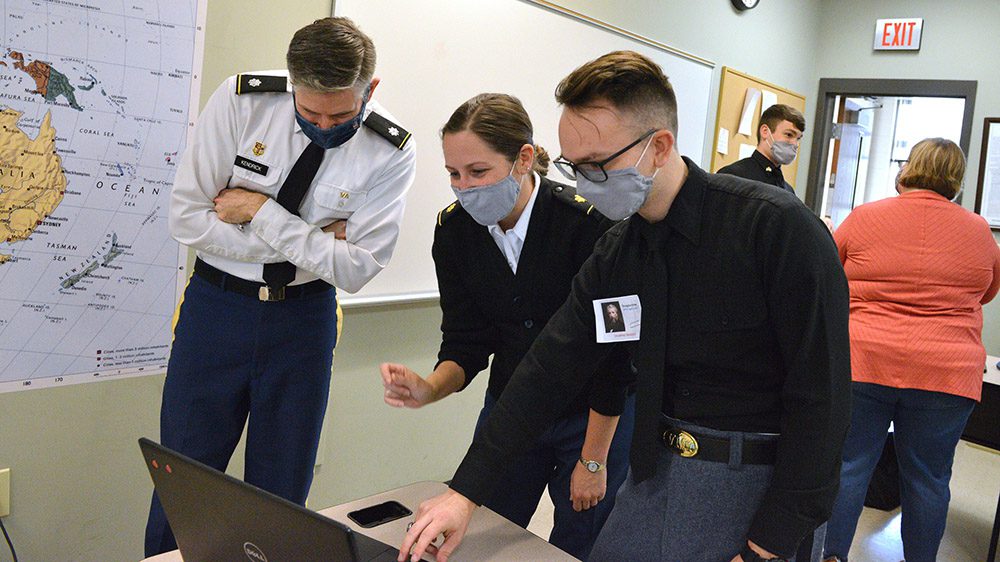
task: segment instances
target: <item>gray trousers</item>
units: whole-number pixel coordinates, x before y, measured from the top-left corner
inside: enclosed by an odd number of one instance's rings
[[[728,562],[739,553],[745,543],[752,519],[771,481],[773,466],[741,464],[742,442],[752,440],[775,441],[778,435],[726,432],[710,429],[670,419],[674,426],[708,436],[724,437],[731,440],[730,463],[714,462],[681,457],[664,447],[658,457],[656,474],[651,479],[636,484],[631,473],[617,495],[615,506],[597,539],[589,559],[593,562],[632,560],[640,561],[687,562]],[[820,562],[823,537],[815,535],[814,546],[809,562]],[[816,533],[825,534],[824,525]]]

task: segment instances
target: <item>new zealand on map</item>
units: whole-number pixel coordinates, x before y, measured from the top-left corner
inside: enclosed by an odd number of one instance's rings
[[[193,82],[197,74],[198,0],[3,0],[0,52],[0,392],[34,388],[163,370],[169,353],[172,320],[177,300],[182,250],[166,231],[170,187],[191,119]]]

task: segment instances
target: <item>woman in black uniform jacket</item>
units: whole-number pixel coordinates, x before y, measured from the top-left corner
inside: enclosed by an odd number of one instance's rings
[[[549,158],[543,149],[534,145],[531,122],[518,99],[504,94],[481,94],[459,106],[442,130],[445,165],[458,200],[438,214],[433,251],[440,293],[443,338],[436,367],[426,379],[400,364],[381,365],[387,405],[418,408],[465,388],[493,357],[488,389],[477,427],[477,433],[531,343],[569,294],[572,279],[591,252],[596,241],[611,224],[570,187],[545,179]],[[584,560],[613,506],[614,496],[626,476],[635,397],[626,390],[632,375],[624,354],[613,353],[604,366],[610,376],[598,377],[594,387],[566,406],[565,413],[516,463],[487,506],[521,526],[527,525],[547,485],[555,508],[555,522],[549,542]]]

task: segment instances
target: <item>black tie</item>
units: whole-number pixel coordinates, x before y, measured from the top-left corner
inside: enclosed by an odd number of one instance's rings
[[[315,176],[324,156],[324,149],[315,143],[310,142],[295,163],[279,191],[276,200],[284,208],[295,215],[299,215],[299,207]],[[266,284],[272,288],[284,287],[294,280],[297,266],[289,262],[284,262],[264,264],[263,271],[263,278]]]
[[[657,453],[661,447],[659,425],[662,410],[668,321],[668,272],[664,247],[669,231],[661,224],[644,224],[641,232],[646,251],[642,271],[643,284],[640,293],[642,303],[642,337],[639,342],[634,365],[638,371],[637,380],[634,430],[630,453],[631,466],[634,479],[639,483],[655,474]]]

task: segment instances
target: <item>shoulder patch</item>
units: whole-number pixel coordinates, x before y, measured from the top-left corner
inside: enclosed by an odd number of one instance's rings
[[[437,218],[437,226],[442,226],[446,220],[447,221],[450,216],[454,215],[457,209],[461,208],[458,201],[454,201],[449,205],[445,208],[439,211]]]
[[[552,192],[557,200],[574,208],[585,214],[589,215],[594,209],[593,205],[583,197],[577,193],[574,187],[556,184],[552,188]]]
[[[368,127],[391,143],[398,149],[402,150],[405,146],[412,135],[403,128],[375,112],[371,111],[363,124]]]
[[[236,95],[240,95],[250,93],[273,92],[287,92],[287,77],[283,76],[260,75],[248,74],[237,74]]]

